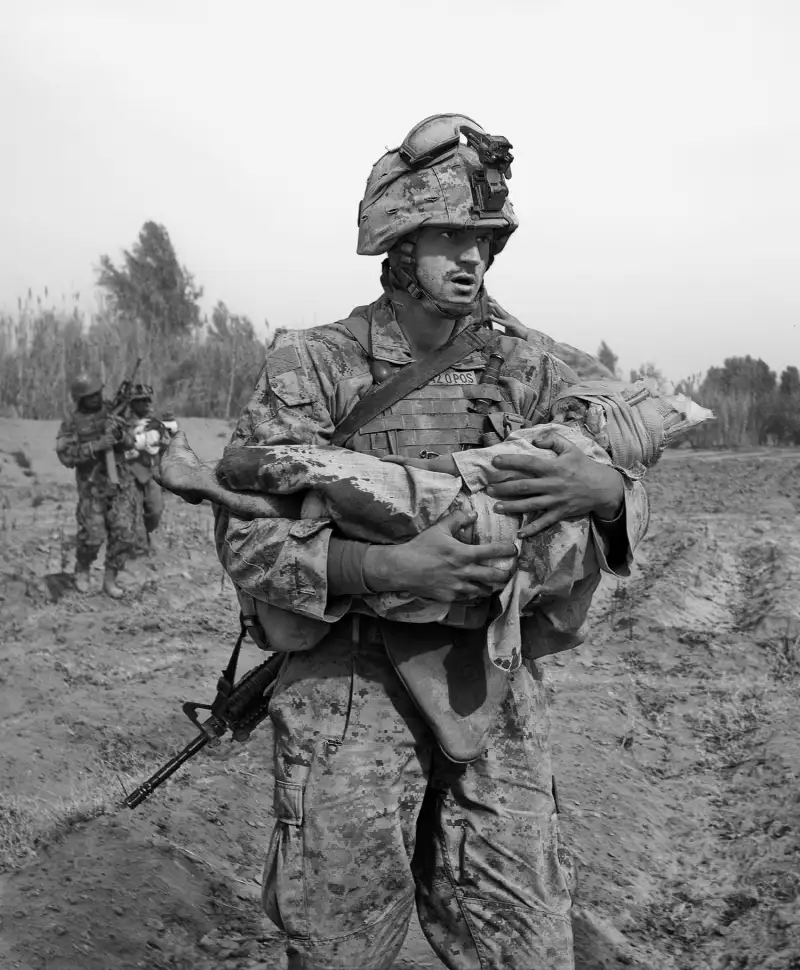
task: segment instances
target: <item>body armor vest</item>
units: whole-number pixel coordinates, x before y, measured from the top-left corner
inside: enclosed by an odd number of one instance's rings
[[[73,415],[75,433],[79,443],[84,444],[102,437],[105,433],[108,420],[108,408],[105,406],[96,412],[89,412],[75,411]],[[80,464],[76,470],[79,477],[85,479],[91,479],[99,486],[104,482],[108,482],[106,467],[106,461],[104,452],[97,452],[93,459],[88,459]],[[116,462],[118,475],[125,474],[125,463],[122,459],[122,453],[115,448],[114,455]]]
[[[74,412],[74,423],[76,435],[80,444],[85,444],[102,436],[105,432],[107,420],[107,415],[105,407],[98,411],[90,413],[79,411]]]
[[[428,384],[414,391],[365,424],[347,443],[352,450],[380,457],[390,454],[421,457],[447,454],[496,442],[504,437],[503,428],[521,423],[498,386],[480,384],[480,372],[475,370],[451,370],[440,375]],[[476,406],[478,399],[491,400],[490,414],[477,413]]]
[[[482,371],[449,369],[443,372],[426,385],[416,390],[369,421],[348,440],[347,448],[379,457],[390,454],[397,454],[409,457],[433,457],[499,442],[514,428],[524,423],[498,385],[480,383]],[[446,626],[476,629],[485,626],[489,616],[489,600],[473,603],[453,604],[442,622]],[[476,408],[478,401],[490,401],[488,413],[481,413]]]

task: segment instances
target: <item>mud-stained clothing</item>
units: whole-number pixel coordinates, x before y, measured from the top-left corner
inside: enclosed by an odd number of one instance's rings
[[[226,452],[248,445],[329,445],[335,427],[374,385],[369,358],[343,322],[299,331],[280,331],[272,344],[252,398],[242,415]],[[327,576],[328,550],[334,527],[330,519],[301,520],[280,518],[243,521],[225,513],[217,531],[219,558],[234,582],[253,598],[315,620],[334,622],[352,610],[370,612],[358,596],[329,596]],[[499,384],[508,406],[532,426],[547,422],[559,395],[577,382],[577,377],[552,356],[517,338],[496,334],[483,352],[472,352],[451,369],[454,382],[461,375],[477,375],[485,366],[486,355],[496,349],[506,358]],[[397,368],[412,362],[409,346],[394,316],[390,301],[385,297],[353,313],[368,318],[371,358]],[[621,561],[610,563],[601,549],[601,566],[619,576],[629,575],[633,552],[646,531],[649,520],[648,498],[640,481],[641,473],[616,466],[623,473],[625,531],[628,540]],[[391,452],[392,429],[369,431],[355,436],[349,447],[375,455]],[[409,416],[399,413],[397,423],[412,423]],[[471,321],[469,317],[457,329],[463,329]],[[442,409],[451,406],[444,397]],[[416,447],[426,447],[424,439]]]
[[[276,821],[265,872],[264,899],[267,914],[288,933],[289,970],[385,970],[400,950],[415,897],[423,931],[449,970],[570,970],[573,966],[568,890],[559,858],[545,694],[533,657],[536,633],[522,627],[522,664],[515,672],[495,671],[508,684],[480,754],[459,765],[442,755],[440,723],[423,717],[409,694],[409,677],[396,665],[385,637],[402,637],[414,653],[423,632],[455,630],[450,660],[459,674],[440,698],[451,711],[447,728],[471,717],[471,669],[459,659],[460,645],[470,638],[486,656],[487,611],[471,624],[463,609],[439,623],[417,624],[373,620],[362,596],[330,596],[327,576],[329,545],[335,529],[331,518],[241,520],[218,510],[215,533],[219,558],[236,585],[285,619],[287,657],[270,708],[275,740]],[[387,297],[352,313],[368,322],[368,351],[343,323],[277,334],[251,401],[241,417],[227,452],[249,445],[330,445],[333,430],[373,385],[373,362],[399,368],[412,361],[410,350]],[[416,395],[426,417],[423,432],[403,400],[352,438],[347,447],[373,455],[424,448],[450,435],[452,453],[462,444],[479,444],[471,414],[459,425],[447,408],[464,411],[461,392],[440,386],[476,384],[490,352],[504,356],[500,404],[530,426],[546,423],[558,395],[577,380],[558,360],[517,338],[495,335],[482,352],[472,352]],[[628,543],[613,563],[617,574],[627,575],[634,548],[647,529],[648,505],[641,483],[628,475],[621,522]],[[302,625],[337,624],[324,640],[303,631]],[[591,589],[576,590],[577,608],[591,601]],[[598,549],[601,567],[611,568],[603,548]]]
[[[394,672],[372,620],[365,618],[356,644],[347,617],[316,649],[291,655],[281,673],[270,708],[275,734],[275,824],[264,870],[263,899],[268,917],[288,934],[289,970],[388,970],[401,949],[415,901],[423,932],[449,970],[573,970],[569,890],[554,801],[545,688],[535,664],[527,663],[510,676],[511,684],[483,757],[467,765],[455,765],[441,754],[428,728]]]
[[[590,599],[584,594],[599,581],[598,546],[588,517],[565,520],[524,541],[515,539],[525,518],[494,512],[495,500],[485,492],[494,457],[504,455],[555,457],[553,450],[536,448],[534,443],[550,432],[559,434],[596,462],[611,464],[610,456],[577,428],[551,423],[514,431],[503,441],[490,447],[457,452],[454,457],[460,476],[381,461],[375,457],[341,448],[295,445],[247,446],[221,462],[218,471],[233,489],[285,495],[303,492],[302,519],[328,516],[344,537],[380,544],[406,541],[458,507],[477,514],[470,536],[472,543],[517,542],[520,565],[508,583],[497,586],[499,614],[491,619],[486,636],[491,661],[503,669],[516,669],[521,661],[521,617],[526,619],[528,639],[535,639],[537,657],[561,651],[582,643]],[[397,591],[362,596],[363,607],[378,617],[414,623],[440,622],[446,619],[450,605]],[[262,627],[269,630],[271,616],[267,614]],[[325,626],[318,626],[318,638],[325,636]],[[499,569],[511,564],[495,562]]]
[[[62,423],[57,436],[56,449],[58,458],[65,467],[75,469],[78,498],[77,510],[76,561],[79,568],[86,569],[94,562],[104,541],[106,545],[105,567],[119,572],[133,551],[135,541],[134,529],[136,502],[133,479],[123,455],[124,445],[123,440],[113,451],[119,485],[111,484],[107,473],[105,452],[97,448],[105,433],[108,417],[108,404],[98,412],[88,413],[77,410]]]

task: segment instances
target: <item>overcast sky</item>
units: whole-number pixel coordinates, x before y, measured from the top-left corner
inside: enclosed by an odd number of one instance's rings
[[[775,370],[800,361],[800,3],[795,0],[417,0],[295,0],[290,4],[268,0],[142,0],[124,4],[108,0],[5,0],[0,31],[0,308],[13,309],[24,292],[93,296],[93,268],[102,252],[117,260],[147,219],[165,224],[183,262],[204,288],[206,309],[218,300],[259,322],[298,327],[337,320],[378,295],[379,258],[355,255],[357,206],[372,164],[419,120],[438,111],[461,111],[512,142],[516,159],[509,190],[522,225],[487,277],[488,291],[524,322],[592,352],[605,338],[626,369],[652,359],[673,379],[698,372],[730,355],[761,355]]]

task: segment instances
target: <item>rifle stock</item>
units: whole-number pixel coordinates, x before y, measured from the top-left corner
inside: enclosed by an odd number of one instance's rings
[[[116,461],[113,448],[110,448],[105,450],[105,460],[107,476],[111,484],[115,486],[119,485],[119,480],[117,472]]]

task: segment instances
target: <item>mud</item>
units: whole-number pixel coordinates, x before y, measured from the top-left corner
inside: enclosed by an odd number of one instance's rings
[[[579,970],[622,968],[799,970],[800,966],[800,690],[800,451],[731,455],[670,452],[648,478],[654,517],[634,575],[627,584],[605,583],[597,597],[589,643],[544,662],[552,699],[561,817],[578,873],[574,915]],[[269,730],[261,728],[246,745],[226,741],[200,754],[136,811],[118,808],[121,796],[197,733],[180,709],[183,700],[209,701],[238,629],[233,594],[213,555],[209,507],[190,507],[168,496],[155,555],[133,561],[120,578],[126,598],[114,603],[99,593],[100,572],[93,573],[93,592],[82,598],[68,587],[74,541],[74,488],[53,459],[42,423],[0,421],[0,708],[3,718],[0,753],[5,779],[0,801],[0,967],[4,970],[190,970],[278,970],[285,967],[280,935],[259,912],[260,865],[270,830]],[[440,966],[414,926],[397,967],[401,970],[439,970]],[[226,423],[206,422],[189,434],[202,459],[220,453]],[[262,659],[254,647],[247,648],[242,670]]]

